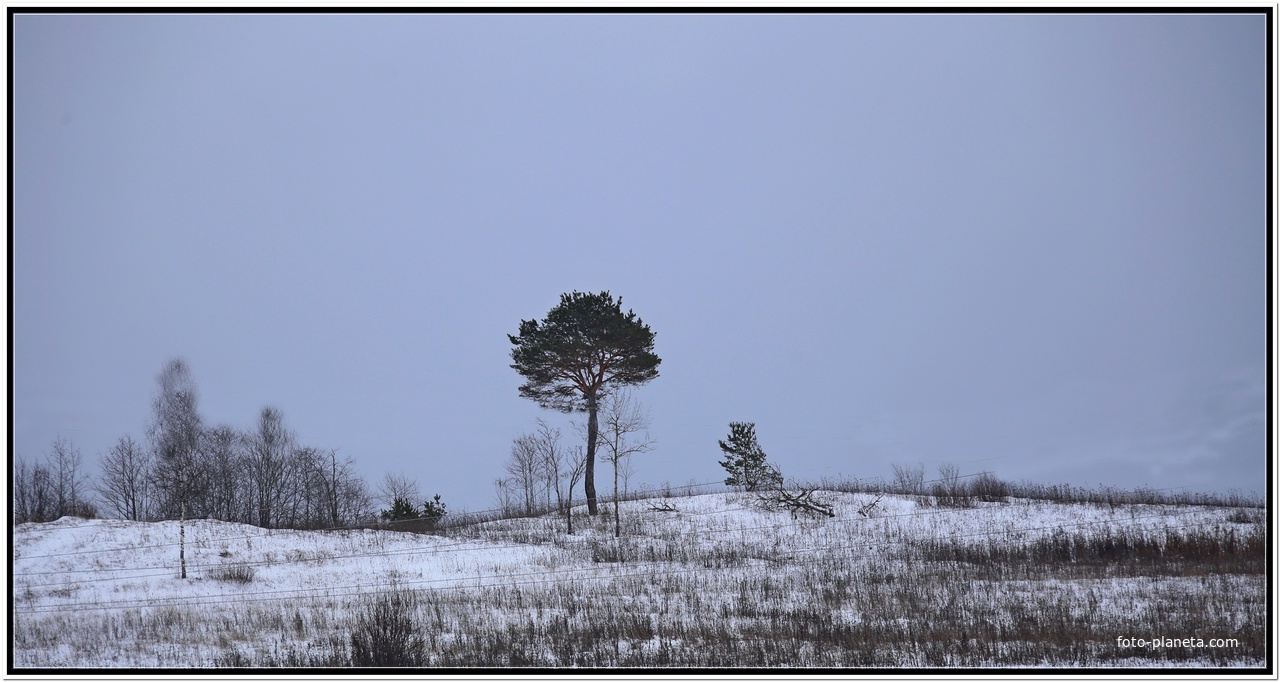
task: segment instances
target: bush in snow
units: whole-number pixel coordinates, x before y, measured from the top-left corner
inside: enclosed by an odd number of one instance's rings
[[[426,661],[426,642],[421,632],[421,628],[413,616],[418,604],[418,597],[412,592],[397,590],[379,595],[365,606],[357,615],[350,636],[351,652],[351,665],[359,667],[415,667],[424,665]]]
[[[985,472],[975,478],[969,485],[969,491],[972,495],[985,502],[1006,502],[1009,494],[1009,487],[1006,482],[989,473]]]
[[[216,568],[210,577],[216,580],[226,582],[236,582],[244,584],[252,582],[256,576],[254,567],[242,564],[234,564]]]

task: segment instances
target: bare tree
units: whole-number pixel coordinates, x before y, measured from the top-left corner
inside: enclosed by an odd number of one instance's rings
[[[11,521],[14,525],[31,521],[31,516],[33,512],[34,492],[31,483],[31,466],[20,457],[15,457],[10,482],[12,508]]]
[[[324,525],[323,485],[319,473],[323,466],[322,453],[319,449],[311,446],[300,446],[292,449],[288,456],[291,468],[291,472],[283,498],[283,516],[277,527],[302,528],[316,528]]]
[[[84,496],[89,481],[81,469],[81,456],[79,450],[68,440],[58,436],[43,462],[29,463],[17,457],[11,483],[13,498],[13,521],[17,523],[50,521],[68,515],[92,518],[96,515],[96,510]]]
[[[603,448],[602,461],[613,464],[614,494],[615,537],[621,537],[619,484],[620,469],[632,455],[650,451],[656,443],[646,434],[651,420],[641,404],[633,401],[626,391],[612,394],[605,398],[599,425],[599,438]]]
[[[511,488],[521,501],[525,514],[533,515],[536,506],[540,485],[543,481],[537,436],[533,434],[523,434],[513,439],[511,454],[505,466]]]
[[[372,516],[369,497],[363,480],[355,473],[353,459],[340,460],[335,451],[306,446],[295,449],[292,456],[294,473],[288,511],[290,528],[336,528],[348,522],[358,522]],[[401,480],[389,485],[403,495],[412,495],[405,499],[416,500],[416,482]],[[393,475],[392,479],[404,479]]]
[[[322,467],[322,453],[316,448],[308,446],[292,447],[286,455],[291,475],[285,480],[285,487],[281,494],[280,507],[276,521],[277,527],[302,528],[313,528],[323,524],[322,503],[320,499],[323,485],[319,478],[319,472]]]
[[[82,470],[82,455],[70,440],[58,436],[54,442],[48,458],[51,471],[54,475],[54,488],[56,499],[58,517],[69,515],[91,517],[96,515],[92,507],[83,497],[89,480]]]
[[[154,415],[148,433],[156,457],[155,478],[156,486],[161,493],[166,513],[171,513],[176,506],[180,521],[179,556],[182,578],[186,579],[185,548],[185,522],[188,506],[204,481],[195,469],[201,430],[201,420],[197,411],[197,393],[194,381],[186,362],[177,357],[167,364],[157,379],[159,391],[153,405]]]
[[[350,457],[343,460],[338,459],[336,449],[318,453],[318,467],[312,472],[318,487],[317,509],[322,515],[323,523],[331,527],[338,527],[347,523],[356,523],[371,514],[369,496],[363,480],[355,473],[354,462]]]
[[[567,525],[567,533],[573,535],[572,514],[572,503],[573,491],[577,484],[583,477],[587,463],[586,450],[580,445],[569,448],[566,452],[565,469],[566,487],[566,498],[565,513]]]
[[[407,501],[416,508],[421,495],[417,480],[409,477],[402,473],[395,473],[387,472],[379,487],[379,501],[385,504],[389,508],[394,506],[397,499]]]
[[[337,506],[340,523],[348,524],[364,522],[375,517],[375,511],[372,505],[372,497],[364,478],[358,475],[354,467],[354,461],[349,457],[339,469],[338,496]]]
[[[633,458],[626,457],[621,460],[619,467],[619,473],[621,480],[622,497],[627,500],[629,496],[629,484],[636,472],[635,464]]]
[[[551,506],[554,497],[555,508],[566,514],[567,532],[573,534],[571,513],[573,489],[583,479],[587,461],[584,449],[580,446],[566,448],[561,443],[561,430],[550,426],[541,419],[537,419],[538,429],[532,434],[527,434],[528,444],[532,446],[534,456],[531,461],[524,459],[522,454],[509,461],[508,468],[511,477],[503,480],[502,493],[509,494],[514,489],[518,489],[523,493],[527,492],[528,477],[523,474],[532,472],[541,475],[543,488],[547,497],[547,507]]]
[[[290,459],[295,438],[293,433],[285,426],[283,415],[279,409],[268,406],[262,409],[256,429],[249,440],[246,468],[256,514],[255,524],[264,528],[274,527],[276,515],[282,511],[294,474]]]
[[[894,473],[894,488],[897,493],[920,496],[924,494],[924,469],[923,464],[909,465],[902,465],[895,463],[891,465]]]
[[[494,480],[494,486],[496,505],[503,513],[513,513],[518,509],[513,482],[509,477],[501,477]]]
[[[935,503],[941,506],[966,508],[973,506],[973,499],[969,494],[967,485],[962,479],[958,466],[951,463],[943,463],[938,466],[939,480],[933,484],[933,492]]]
[[[207,482],[203,505],[207,516],[227,521],[248,522],[252,519],[247,503],[246,475],[247,439],[244,433],[228,425],[219,425],[206,430],[202,434],[201,466]]]
[[[56,496],[54,492],[53,479],[48,468],[38,463],[28,463],[20,458],[16,461],[12,483],[13,489],[14,523],[35,522],[42,522],[56,519]]]
[[[117,442],[100,460],[101,476],[94,490],[119,518],[134,521],[142,521],[150,519],[151,489],[150,479],[151,458],[147,450],[128,435],[122,435]]]
[[[195,470],[201,430],[201,419],[197,410],[198,395],[189,367],[179,358],[169,361],[157,378],[158,390],[153,405],[153,419],[147,431],[155,461],[153,481],[160,507],[158,511],[162,517],[184,516],[199,482]]]
[[[564,509],[564,494],[562,480],[564,449],[560,443],[561,431],[557,428],[552,428],[543,419],[537,419],[538,429],[532,436],[535,442],[538,459],[538,469],[542,475],[548,508],[551,504],[554,496],[555,509]]]

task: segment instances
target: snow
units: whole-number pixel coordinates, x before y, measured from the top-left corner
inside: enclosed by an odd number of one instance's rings
[[[657,512],[645,500],[622,504],[626,545],[615,545],[610,520],[565,536],[563,518],[501,520],[439,536],[364,529],[325,531],[271,530],[207,519],[185,523],[187,579],[179,578],[177,521],[146,523],[65,518],[48,524],[22,524],[14,530],[12,567],[15,634],[49,630],[54,623],[100,622],[105,630],[121,619],[164,616],[190,620],[205,637],[170,645],[187,651],[164,654],[165,642],[96,643],[91,654],[53,636],[22,638],[14,651],[17,666],[174,666],[214,660],[230,646],[252,645],[252,627],[245,625],[249,642],[228,642],[224,629],[199,623],[234,621],[242,609],[253,605],[256,619],[274,608],[298,620],[299,641],[317,641],[361,599],[392,588],[475,592],[487,586],[505,586],[516,592],[598,582],[628,604],[631,581],[675,580],[724,572],[745,595],[752,576],[765,576],[806,560],[901,563],[901,546],[940,541],[955,545],[1021,544],[1058,533],[1141,533],[1159,537],[1191,528],[1235,530],[1226,510],[1212,507],[1066,504],[1015,499],[1007,503],[981,503],[970,509],[923,507],[907,496],[884,496],[865,518],[858,512],[877,498],[868,494],[823,493],[837,513],[834,519],[807,518],[763,510],[751,495],[731,492],[669,499],[676,512]],[[1070,613],[1077,614],[1085,602],[1107,614],[1142,613],[1178,590],[1256,590],[1257,576],[1221,576],[1217,587],[1191,578],[1117,578],[973,582],[974,605],[986,598],[1032,603],[1049,591],[1072,600]],[[536,608],[494,609],[491,619],[516,623],[564,614],[564,608],[540,603]],[[856,604],[839,607],[831,617],[855,624],[868,617]],[[793,593],[779,602],[786,608],[810,607],[812,594]],[[224,572],[238,567],[252,569],[249,582],[219,579]],[[656,640],[619,642],[619,651],[656,649]],[[726,608],[724,598],[707,595],[708,608]],[[625,562],[608,559],[607,551],[625,551]],[[634,609],[655,608],[651,602],[635,597]],[[669,558],[682,550],[703,559]],[[1220,614],[1238,626],[1242,614]],[[671,614],[683,613],[684,606],[671,604]]]

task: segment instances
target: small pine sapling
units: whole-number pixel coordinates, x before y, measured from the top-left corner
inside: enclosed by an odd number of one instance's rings
[[[436,494],[432,500],[425,500],[421,518],[428,520],[428,526],[433,530],[437,528],[441,519],[447,515],[446,503],[441,502],[441,494]]]
[[[420,515],[415,505],[406,498],[398,496],[394,498],[391,508],[381,511],[381,517],[384,521],[393,522],[420,518]]]
[[[754,423],[730,422],[731,431],[727,442],[723,440],[719,441],[719,446],[725,455],[725,459],[719,463],[730,475],[725,479],[725,485],[733,487],[742,487],[751,492],[782,487],[782,477],[778,469],[767,462],[767,456],[759,445],[756,436]]]

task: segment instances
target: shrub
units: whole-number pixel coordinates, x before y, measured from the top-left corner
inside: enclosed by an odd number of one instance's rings
[[[365,605],[357,615],[350,635],[351,651],[351,665],[359,667],[421,667],[426,662],[426,642],[419,625],[412,615],[418,604],[418,598],[413,592],[394,590],[380,595]]]
[[[985,502],[1005,502],[1009,495],[1009,487],[1006,482],[985,471],[969,483],[969,493]]]
[[[630,554],[629,545],[616,538],[611,541],[594,541],[590,543],[593,563],[627,563]]]
[[[1227,516],[1227,520],[1234,523],[1248,524],[1255,523],[1261,523],[1262,519],[1260,514],[1256,514],[1240,507]]]
[[[244,584],[251,583],[254,579],[256,574],[252,566],[241,564],[235,564],[217,567],[210,576],[215,580],[229,582],[238,582]]]
[[[893,491],[898,494],[919,495],[924,495],[924,470],[923,465],[902,465],[894,463],[892,467],[894,474]]]
[[[932,486],[932,492],[937,506],[942,507],[968,508],[973,506],[973,498],[965,482],[961,479],[958,468],[952,464],[944,464],[939,466],[939,480]]]

